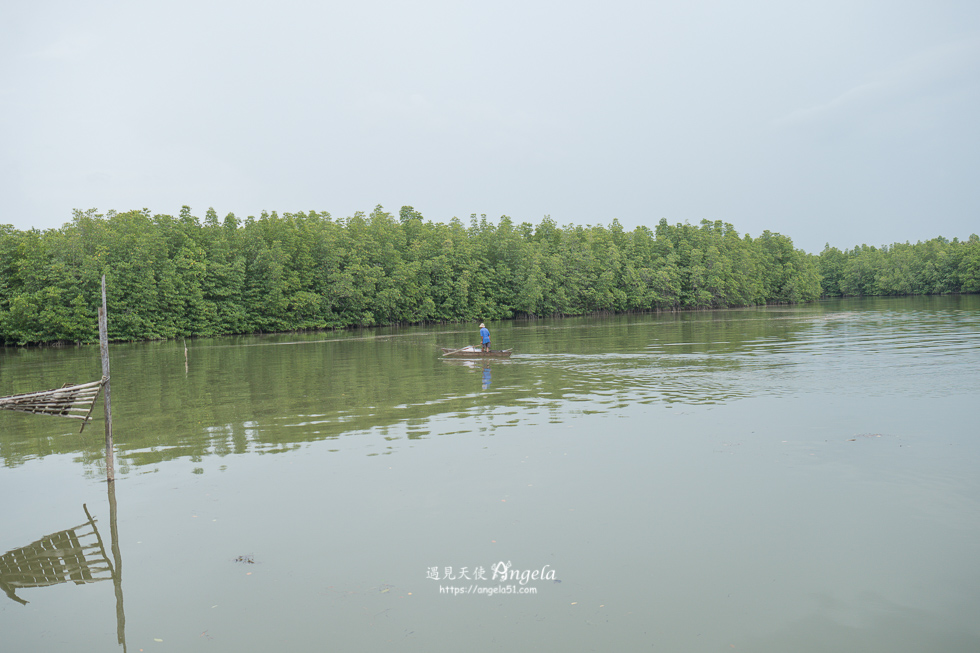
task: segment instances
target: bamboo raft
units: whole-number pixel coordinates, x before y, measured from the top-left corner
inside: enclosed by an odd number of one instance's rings
[[[105,377],[99,381],[77,385],[67,384],[61,388],[37,392],[19,394],[0,398],[0,410],[8,410],[45,415],[59,416],[83,420],[82,431],[89,420],[96,399],[107,379]]]

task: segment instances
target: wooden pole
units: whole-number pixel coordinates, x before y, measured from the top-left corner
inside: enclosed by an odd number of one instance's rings
[[[101,282],[102,305],[99,310],[99,326],[100,348],[104,387],[105,423],[106,461],[107,473],[107,481],[114,482],[114,467],[110,388],[110,376],[108,347],[106,293],[105,277],[103,274]]]

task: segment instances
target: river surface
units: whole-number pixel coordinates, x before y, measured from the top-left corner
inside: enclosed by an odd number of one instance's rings
[[[444,360],[437,347],[477,343],[475,324],[193,340],[182,342],[121,343],[110,346],[116,483],[105,483],[103,401],[82,434],[77,420],[0,411],[0,649],[10,653],[45,651],[588,651],[979,651],[980,642],[980,296],[831,301],[799,306],[689,313],[490,323],[495,347],[515,350],[510,360]],[[97,346],[0,350],[0,396],[96,380],[102,376]]]

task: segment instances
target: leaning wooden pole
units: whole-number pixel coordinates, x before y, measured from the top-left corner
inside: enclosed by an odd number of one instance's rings
[[[101,280],[101,290],[102,304],[99,310],[99,327],[100,349],[104,387],[105,423],[105,434],[107,478],[109,482],[114,482],[114,464],[110,388],[110,377],[108,347],[106,295],[105,275]]]

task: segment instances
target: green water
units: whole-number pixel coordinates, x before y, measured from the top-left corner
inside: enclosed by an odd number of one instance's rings
[[[980,486],[976,398],[980,393],[980,296],[826,302],[795,307],[488,324],[496,347],[514,347],[509,360],[442,360],[437,347],[475,344],[477,328],[453,326],[198,340],[183,342],[117,344],[110,347],[117,483],[105,484],[102,408],[82,435],[73,420],[0,411],[0,552],[26,553],[34,542],[70,531],[83,538],[89,510],[102,543],[87,556],[113,566],[92,582],[25,586],[26,573],[61,554],[37,555],[19,571],[0,565],[0,627],[4,651],[112,650],[147,651],[381,650],[956,651],[980,651],[979,596]],[[0,396],[95,380],[101,376],[97,347],[0,350]],[[500,561],[546,578],[497,581],[491,571]]]

